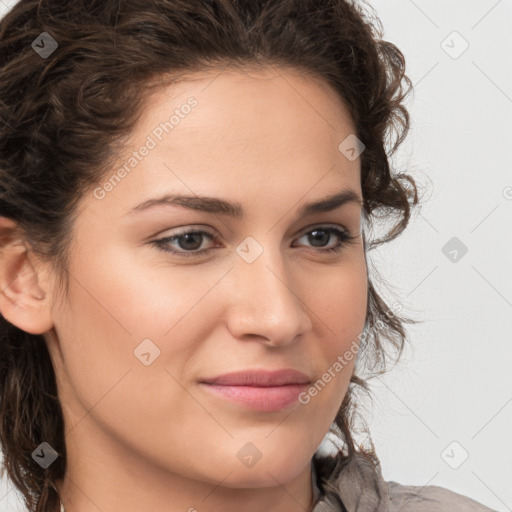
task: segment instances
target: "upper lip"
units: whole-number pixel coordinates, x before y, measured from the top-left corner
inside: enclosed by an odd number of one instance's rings
[[[211,384],[237,386],[256,386],[265,387],[286,385],[295,384],[308,384],[311,380],[306,374],[294,369],[285,369],[274,371],[251,369],[247,370],[229,373],[214,377],[203,379],[199,382]]]

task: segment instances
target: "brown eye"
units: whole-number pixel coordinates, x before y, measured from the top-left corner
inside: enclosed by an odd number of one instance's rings
[[[213,248],[198,250],[202,243],[205,237],[211,240],[215,240],[214,236],[208,232],[200,230],[193,231],[188,231],[154,241],[152,243],[162,250],[176,255],[188,257],[206,253],[213,249]],[[178,249],[174,249],[169,246],[170,242],[174,242],[178,241]]]
[[[311,241],[312,241],[313,247],[319,247],[318,252],[330,253],[335,252],[340,252],[347,244],[356,240],[358,236],[353,236],[345,229],[341,230],[333,227],[319,227],[305,233],[301,238],[306,237]],[[327,243],[333,234],[335,235],[338,241],[334,247],[324,248],[325,241]]]

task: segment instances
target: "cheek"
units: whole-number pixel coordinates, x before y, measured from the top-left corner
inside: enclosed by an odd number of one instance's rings
[[[367,304],[367,270],[362,251],[359,256],[346,260],[338,266],[327,268],[311,277],[317,284],[309,283],[308,293],[303,296],[317,327],[314,358],[323,364],[316,368],[319,373],[316,380],[301,399],[304,407],[309,408],[308,419],[312,431],[322,432],[328,429],[335,417],[347,391],[353,371],[366,318]]]
[[[133,382],[133,390],[142,405],[152,400],[169,404],[169,393],[183,391],[176,382],[183,382],[186,377],[185,372],[196,349],[210,337],[212,324],[219,315],[219,300],[211,290],[226,271],[222,268],[207,272],[198,270],[191,266],[185,269],[143,260],[134,256],[138,251],[115,250],[115,246],[104,245],[100,252],[85,244],[80,249],[71,269],[70,286],[65,308],[55,320],[57,334],[60,339],[68,377],[77,402],[88,411],[113,387],[128,387],[127,381]],[[150,395],[144,393],[151,388]]]
[[[172,287],[149,275],[126,278],[128,267],[118,260],[115,267],[110,267],[103,258],[102,268],[99,261],[84,265],[82,274],[75,268],[73,275],[86,286],[80,286],[72,278],[66,308],[56,322],[56,332],[61,342],[67,382],[62,383],[62,400],[68,430],[78,438],[87,434],[94,424],[101,426],[101,430],[126,443],[132,450],[163,461],[176,460],[185,466],[182,444],[188,436],[200,438],[206,430],[219,427],[187,390],[189,384],[184,373],[189,366],[194,343],[208,338],[210,323],[205,320],[205,310],[213,304],[207,300],[201,305],[200,298],[212,287],[207,281],[193,286],[189,278],[187,287],[184,279],[174,279]],[[151,364],[145,365],[133,352],[144,339],[152,340],[144,351],[150,353]],[[162,440],[179,439],[162,449]]]
[[[316,286],[309,282],[309,291],[305,297],[309,306],[318,320],[325,328],[327,338],[334,341],[325,345],[331,350],[331,356],[336,357],[338,353],[345,351],[355,337],[361,334],[365,324],[368,302],[368,291],[367,270],[363,253],[354,250],[349,257],[338,265],[326,268],[321,274],[312,277],[316,282]]]

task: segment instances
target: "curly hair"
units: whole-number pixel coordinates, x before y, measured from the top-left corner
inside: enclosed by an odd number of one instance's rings
[[[151,92],[195,71],[252,66],[292,67],[320,79],[334,88],[348,109],[358,137],[366,147],[360,157],[364,218],[369,227],[378,218],[392,221],[392,226],[382,239],[364,241],[364,253],[397,237],[406,227],[418,198],[418,187],[411,175],[391,172],[390,158],[409,132],[410,117],[404,101],[413,86],[405,71],[405,57],[395,45],[383,39],[382,25],[372,8],[358,1],[331,0],[127,0],[19,0],[0,21],[0,215],[16,221],[31,250],[51,262],[63,291],[68,289],[68,255],[79,200],[109,173],[121,146],[139,120]],[[0,439],[6,474],[20,492],[30,512],[59,512],[60,500],[55,481],[64,477],[66,466],[64,423],[52,362],[43,336],[25,332],[0,317]],[[379,295],[368,274],[368,301],[365,329],[353,375],[331,430],[344,445],[319,469],[318,480],[325,493],[334,491],[331,482],[357,453],[379,465],[372,441],[369,448],[355,442],[356,390],[370,394],[367,380],[386,371],[386,344],[395,349],[398,362],[407,339],[404,323],[417,322],[394,313]],[[60,456],[44,470],[30,456],[43,440],[49,443]],[[58,45],[50,55],[39,55],[32,44],[45,31]]]

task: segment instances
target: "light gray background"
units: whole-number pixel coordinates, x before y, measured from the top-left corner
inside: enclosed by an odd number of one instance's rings
[[[471,497],[500,512],[512,510],[512,377],[512,273],[509,266],[512,261],[512,69],[512,0],[372,0],[384,27],[384,38],[396,44],[404,52],[415,92],[408,102],[412,118],[411,133],[394,160],[397,169],[410,173],[429,188],[426,204],[414,216],[406,232],[395,241],[368,254],[380,272],[392,284],[392,289],[380,289],[390,304],[397,300],[404,308],[404,313],[425,321],[417,326],[409,326],[410,344],[398,366],[387,375],[373,380],[374,406],[366,404],[361,412],[366,416],[385,479],[411,485],[437,485]],[[8,482],[0,487],[0,510],[7,512],[24,510]],[[441,250],[453,236],[457,237],[469,250],[454,263]],[[14,2],[0,0],[0,15]],[[469,48],[459,56],[465,39]],[[454,470],[465,455],[469,458]]]

